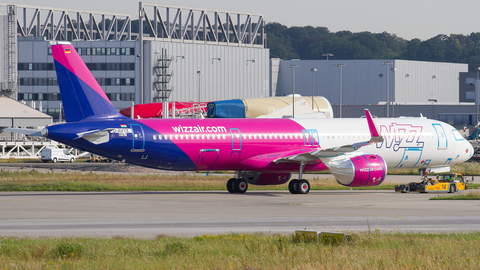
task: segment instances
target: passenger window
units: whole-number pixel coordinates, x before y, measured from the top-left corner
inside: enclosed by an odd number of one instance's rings
[[[156,135],[153,135],[153,140],[156,140],[157,139]]]
[[[178,135],[175,135],[175,139],[178,140]]]
[[[158,135],[159,140],[162,140],[162,135]]]

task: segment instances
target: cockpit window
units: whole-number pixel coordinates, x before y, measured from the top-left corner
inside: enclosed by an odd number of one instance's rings
[[[459,130],[453,129],[452,132],[455,139],[457,141],[465,140],[465,138],[457,131]]]

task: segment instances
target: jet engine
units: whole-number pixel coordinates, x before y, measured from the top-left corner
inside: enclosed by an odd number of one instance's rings
[[[329,159],[324,161],[330,171],[335,177],[338,183],[342,185],[351,187],[372,186],[377,186],[383,182],[387,173],[387,165],[383,158],[377,155],[364,154],[359,156],[351,157],[341,156]]]

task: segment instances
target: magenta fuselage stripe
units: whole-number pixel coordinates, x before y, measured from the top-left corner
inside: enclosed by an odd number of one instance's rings
[[[198,163],[201,149],[213,149],[218,150],[219,155],[211,169],[233,169],[259,171],[276,171],[283,167],[286,171],[298,170],[298,165],[282,163],[278,164],[272,163],[275,159],[320,149],[319,145],[313,146],[306,146],[303,139],[291,139],[279,138],[279,134],[302,134],[304,127],[292,120],[286,119],[244,119],[205,119],[201,120],[195,119],[165,119],[161,120],[155,119],[143,119],[137,121],[148,126],[164,136],[177,135],[178,139],[172,141],[186,154],[190,157],[192,161]],[[240,131],[241,138],[236,139],[238,143],[235,147],[231,137],[237,135],[231,131],[235,132]],[[191,139],[191,135],[204,135],[206,139]],[[324,170],[325,166],[318,167],[319,159],[317,164],[307,166],[311,168],[317,166],[316,170]],[[244,135],[253,137],[245,139]],[[212,139],[212,135],[216,135],[216,139]],[[188,141],[185,136],[190,136]],[[262,140],[258,135],[262,134]],[[236,164],[233,168],[231,163]],[[274,134],[278,136],[275,140]],[[255,140],[253,136],[257,136]],[[236,147],[240,149],[232,149]]]
[[[111,104],[111,103],[89,70],[86,66],[84,62],[75,50],[75,48],[71,45],[53,45],[51,47],[53,56],[55,60],[69,70],[98,93],[100,95]],[[72,51],[69,53],[65,53],[65,49],[69,49]]]

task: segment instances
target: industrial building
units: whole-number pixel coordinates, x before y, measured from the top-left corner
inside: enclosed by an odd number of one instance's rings
[[[139,103],[161,102],[169,100],[182,101],[207,101],[221,99],[263,97],[269,95],[269,50],[265,48],[264,23],[262,14],[203,9],[161,5],[151,5],[140,3],[140,14],[139,23],[142,33],[131,33],[132,21],[128,14],[102,13],[90,11],[79,11],[26,6],[8,6],[21,31],[18,35],[18,71],[20,92],[16,96],[17,100],[34,101],[43,101],[43,111],[56,119],[60,119],[61,103],[52,56],[48,46],[48,40],[67,40],[71,42],[83,59],[116,108],[120,109],[131,106],[132,102]]]
[[[312,95],[312,88],[314,95],[320,95],[325,97],[333,104],[339,105],[340,101],[346,105],[358,105],[377,104],[381,102],[412,103],[428,102],[459,103],[459,73],[468,71],[468,64],[444,63],[398,60],[281,60],[278,66],[278,82],[274,93],[279,96],[292,94],[293,72],[295,72],[295,85],[296,93],[303,95]],[[342,96],[340,96],[340,81],[342,85]]]

